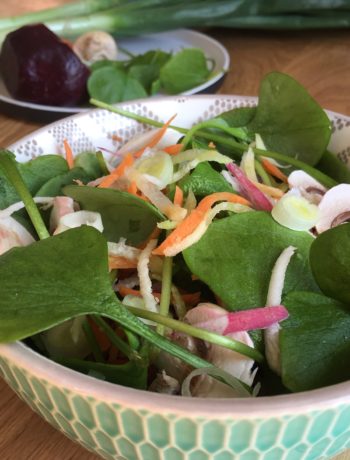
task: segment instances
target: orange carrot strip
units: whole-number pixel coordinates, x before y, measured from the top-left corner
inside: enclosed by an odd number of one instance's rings
[[[175,245],[180,243],[183,239],[193,233],[198,226],[205,217],[207,213],[215,202],[220,201],[226,201],[234,203],[239,203],[248,206],[251,204],[244,198],[235,194],[227,192],[219,192],[209,195],[201,200],[197,207],[183,220],[163,242],[162,244],[153,250],[153,254],[158,255],[164,255],[164,250]]]
[[[131,260],[121,256],[109,256],[109,268],[110,270],[115,269],[127,269],[136,268],[137,266],[137,260]]]
[[[124,297],[127,295],[131,295],[141,297],[141,293],[140,290],[133,289],[125,286],[123,285],[119,285],[118,287],[118,291],[121,296]]]
[[[116,134],[114,134],[111,136],[112,140],[120,142],[123,140],[121,137]]]
[[[182,189],[178,186],[176,184],[174,199],[174,204],[179,206],[182,207],[183,201],[183,193]]]
[[[98,344],[101,350],[101,351],[105,352],[106,351],[111,347],[111,343],[109,339],[105,334],[93,320],[89,317],[88,316],[88,321],[91,328]]]
[[[72,169],[74,166],[74,158],[72,150],[67,140],[65,138],[63,141],[65,151],[66,159],[69,169]]]
[[[127,192],[128,190],[128,193],[135,195],[137,195],[137,186],[135,181],[131,181],[130,185],[129,186]]]
[[[124,174],[125,170],[133,164],[134,160],[131,154],[127,154],[123,159],[119,165],[108,175],[101,181],[98,187],[103,188],[109,187],[116,180],[121,176]]]
[[[267,172],[273,176],[277,178],[286,183],[288,182],[288,178],[287,177],[278,167],[273,164],[268,160],[264,158],[261,160],[262,165]]]
[[[175,155],[181,152],[183,147],[183,144],[179,143],[180,144],[175,144],[168,146],[164,148],[163,147],[163,151],[169,154],[170,155]]]
[[[134,158],[138,158],[142,155],[146,148],[151,148],[158,144],[159,141],[161,140],[165,133],[167,129],[176,116],[176,114],[175,114],[158,130],[147,145],[138,151],[134,153]]]

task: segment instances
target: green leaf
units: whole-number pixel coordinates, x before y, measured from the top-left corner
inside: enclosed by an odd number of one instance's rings
[[[311,246],[310,253],[310,264],[314,277],[320,288],[326,295],[346,304],[350,307],[350,289],[349,285],[350,277],[350,223],[345,223],[321,233],[315,240]]]
[[[125,85],[124,92],[122,97],[122,101],[125,101],[135,99],[146,98],[148,95],[145,89],[140,82],[136,79],[128,76]]]
[[[129,61],[128,66],[128,75],[138,80],[148,93],[152,92],[154,82],[159,80],[160,70],[164,65],[170,58],[172,54],[159,50],[155,50],[153,51],[149,51],[142,55],[139,55]]]
[[[92,73],[101,68],[110,67],[115,69],[124,70],[126,65],[125,61],[117,61],[113,60],[103,59],[104,60],[99,60],[93,63],[90,67],[90,69],[91,73]]]
[[[98,99],[104,102],[112,104],[123,100],[127,76],[126,72],[122,69],[116,68],[109,66],[104,66],[94,71],[90,76],[87,83],[87,87],[90,97]]]
[[[339,302],[319,294],[307,292],[292,292],[287,295],[283,302],[290,314],[289,318],[281,323],[280,341],[282,372],[282,379],[285,386],[293,391],[304,391],[338,383],[350,379],[349,357],[350,353],[350,317],[349,310]]]
[[[308,260],[309,249],[314,237],[305,232],[298,232],[290,230],[277,224],[268,213],[255,211],[247,213],[238,214],[214,221],[199,242],[185,250],[183,254],[190,271],[209,286],[215,294],[219,296],[230,311],[265,306],[271,272],[274,265],[281,252],[289,245],[296,247],[297,251],[289,264],[284,289],[284,293],[294,290],[318,290],[317,286],[313,279]]]
[[[17,163],[18,169],[31,194],[35,195],[42,185],[50,179],[60,174],[67,172],[68,168],[66,160],[62,157],[58,155],[44,155],[36,158],[25,163]],[[0,167],[0,209],[3,209],[20,200],[20,199],[14,187],[7,179],[3,169]]]
[[[136,245],[144,241],[152,232],[159,221],[163,220],[162,214],[152,205],[128,193],[113,189],[96,188],[87,186],[76,186],[72,185],[64,188],[64,194],[69,196],[79,203],[82,209],[98,212],[101,214],[104,227],[104,233],[108,241],[118,241],[122,237],[126,238],[128,243]]]
[[[173,56],[163,67],[160,72],[160,78],[162,87],[168,94],[177,94],[197,86],[205,82],[210,74],[204,53],[201,49],[191,48],[186,48]]]
[[[104,171],[102,171],[101,167],[95,152],[82,152],[75,156],[74,161],[74,166],[82,168],[92,180],[96,179],[104,175]]]
[[[247,127],[249,131],[260,134],[267,148],[294,157],[311,165],[317,164],[327,147],[331,136],[331,124],[325,112],[309,94],[303,86],[291,77],[285,74],[277,72],[272,72],[263,79],[260,86],[258,106],[254,117]]]
[[[246,127],[251,121],[255,115],[256,111],[256,107],[239,107],[222,113],[216,118],[224,120],[228,126],[233,127]]]
[[[74,180],[79,180],[85,183],[89,182],[91,180],[89,175],[81,167],[75,167],[63,174],[58,175],[50,179],[36,192],[36,196],[48,196],[52,197],[62,195],[62,190],[64,186],[74,183]]]
[[[325,151],[320,160],[315,167],[340,183],[350,183],[350,170],[348,166],[342,161],[338,158],[336,154],[333,154],[328,151]]]
[[[160,348],[174,355],[195,367],[204,367],[211,364],[176,345],[159,335],[128,311],[117,299],[111,285],[108,270],[108,251],[105,237],[93,227],[83,226],[75,228],[24,247],[15,248],[0,256],[0,312],[1,316],[0,329],[0,342],[9,342],[29,337],[74,317],[87,314],[101,315],[117,321],[120,325],[149,341]]]
[[[233,192],[232,186],[227,182],[221,174],[213,169],[208,162],[203,162],[196,167],[191,174],[182,179],[179,184],[185,193],[188,193],[191,188],[194,194],[200,196],[205,196],[217,192]]]

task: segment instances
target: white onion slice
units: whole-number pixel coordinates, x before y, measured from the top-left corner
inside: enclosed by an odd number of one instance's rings
[[[78,211],[72,213],[66,214],[60,218],[59,222],[54,234],[58,234],[72,228],[76,228],[85,225],[91,226],[95,228],[101,232],[103,232],[103,226],[101,216],[99,213],[88,211]]]
[[[271,214],[275,221],[284,226],[290,229],[298,231],[306,231],[315,226],[319,219],[320,215],[318,207],[310,202],[305,198],[300,195],[300,193],[292,192],[294,193],[289,192],[282,197],[275,205],[272,210]]]
[[[140,292],[145,303],[145,308],[150,311],[158,312],[157,301],[152,292],[152,282],[150,278],[149,265],[151,254],[157,243],[157,239],[151,239],[143,250],[142,250],[138,260],[137,269],[139,278]]]
[[[210,394],[210,397],[219,397],[223,398],[230,397],[241,397],[243,398],[248,397],[252,397],[252,395],[244,386],[239,380],[230,374],[222,370],[215,367],[207,367],[193,370],[184,380],[182,384],[181,392],[182,396],[193,397],[191,390],[191,382],[194,377],[204,376],[205,377],[213,377],[221,381],[215,381],[217,384],[215,394]]]
[[[267,297],[266,306],[279,305],[281,302],[286,272],[291,258],[297,248],[290,246],[284,249],[278,258],[273,268],[270,280]],[[267,328],[264,332],[266,358],[270,368],[281,376],[280,350],[279,343],[279,335],[280,327],[279,322]]]

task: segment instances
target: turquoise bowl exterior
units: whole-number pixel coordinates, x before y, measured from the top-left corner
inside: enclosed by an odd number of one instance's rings
[[[313,460],[330,458],[350,447],[350,382],[318,390],[298,394],[245,400],[239,399],[200,399],[161,395],[132,389],[104,382],[68,369],[48,360],[20,343],[0,347],[0,374],[25,402],[52,425],[73,440],[106,459],[131,460]]]
[[[63,367],[38,354],[19,342],[0,346],[0,374],[25,402],[52,425],[69,437],[105,459],[126,460],[314,460],[331,458],[350,447],[350,382],[308,392],[281,396],[243,399],[203,399],[161,395],[132,389],[98,380]],[[113,135],[126,139],[147,129],[135,121],[100,110],[92,110],[54,123],[22,139],[10,147],[21,162],[44,153],[61,153],[63,139],[69,139],[73,151],[77,153],[101,146],[113,151],[117,148]],[[235,107],[256,105],[256,99],[248,97],[207,95],[203,96],[179,97],[133,101],[123,106],[128,110],[152,118],[164,120],[176,112],[178,126],[189,126]],[[333,127],[330,149],[350,166],[350,118],[329,112]]]

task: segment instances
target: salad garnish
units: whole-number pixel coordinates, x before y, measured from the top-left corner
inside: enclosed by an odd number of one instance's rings
[[[350,379],[347,361],[350,348],[349,325],[350,233],[348,193],[350,177],[345,165],[327,151],[332,126],[327,115],[296,81],[286,75],[272,72],[263,79],[258,106],[233,109],[188,129],[173,126],[174,115],[164,124],[97,101],[91,102],[156,128],[124,143],[116,133],[120,148],[114,153],[97,145],[98,152],[75,153],[68,139],[63,144],[64,156],[46,155],[22,165],[7,150],[0,153],[1,210],[0,303],[0,342],[22,340],[51,359],[91,376],[138,388],[197,397],[248,397],[270,394],[278,387],[278,393],[308,390]],[[324,171],[324,164],[333,164],[328,176]]]

